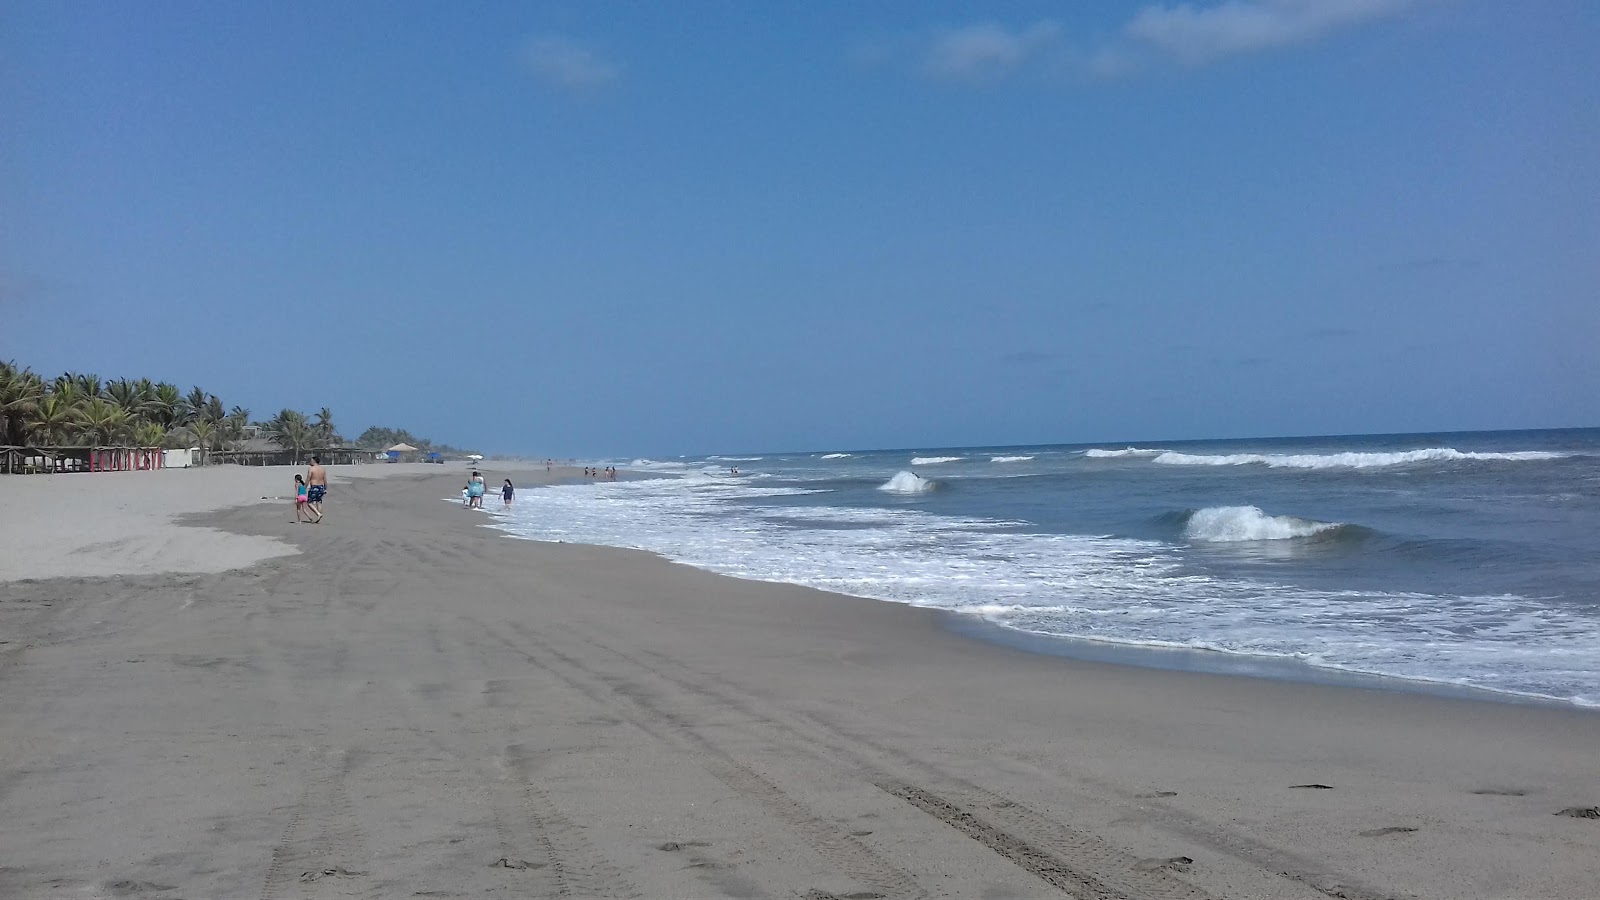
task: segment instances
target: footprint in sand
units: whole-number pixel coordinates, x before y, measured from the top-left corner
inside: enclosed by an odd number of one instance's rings
[[[1134,798],[1141,799],[1154,799],[1172,797],[1177,796],[1177,792],[1173,791],[1158,790],[1144,793],[1136,794]]]
[[[1414,827],[1400,826],[1393,826],[1389,827],[1379,828],[1359,832],[1359,835],[1365,837],[1375,837],[1393,834],[1407,833],[1416,832],[1418,829]]]
[[[519,870],[534,870],[544,868],[546,864],[542,863],[535,863],[524,860],[505,858],[498,858],[490,867],[495,867]]]
[[[1600,807],[1568,807],[1555,813],[1555,815],[1586,819],[1600,819]]]
[[[353,871],[338,867],[333,867],[314,871],[303,872],[300,876],[300,882],[312,882],[331,877],[357,877],[369,874],[363,871]]]
[[[1309,783],[1305,784],[1290,785],[1290,789],[1304,789],[1327,790],[1333,789],[1333,786],[1319,783]]]
[[[1138,860],[1133,866],[1136,870],[1150,872],[1161,870],[1167,870],[1181,872],[1187,872],[1194,862],[1192,858],[1184,856],[1167,858],[1148,858]]]
[[[1486,788],[1471,791],[1473,795],[1517,797],[1525,796],[1527,791],[1519,789]]]

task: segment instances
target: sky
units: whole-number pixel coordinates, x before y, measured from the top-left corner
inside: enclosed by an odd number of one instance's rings
[[[1600,9],[1584,0],[1196,0],[1188,3],[862,2],[85,4],[0,1],[0,355],[50,375],[67,370],[196,384],[265,418],[281,408],[330,408],[347,437],[376,424],[487,452],[591,457],[1585,426],[1600,425]]]

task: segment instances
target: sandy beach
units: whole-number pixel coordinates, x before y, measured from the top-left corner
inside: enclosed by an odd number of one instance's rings
[[[954,633],[942,613],[702,573],[641,552],[507,539],[455,502],[464,475],[458,467],[371,466],[336,472],[323,525],[294,525],[287,501],[292,470],[243,468],[0,479],[0,897],[390,897],[1221,898],[1505,898],[1594,900],[1600,889],[1600,715],[1591,711],[1148,669],[1036,655]],[[509,470],[487,464],[489,484],[509,476],[524,490],[575,471]]]

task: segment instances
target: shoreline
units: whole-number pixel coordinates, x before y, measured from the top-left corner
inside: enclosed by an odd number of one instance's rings
[[[798,587],[869,602],[931,611],[942,616],[949,630],[973,639],[1033,654],[1084,661],[1184,673],[1225,675],[1296,683],[1415,694],[1490,703],[1543,706],[1600,714],[1600,705],[1569,698],[1315,664],[1296,659],[1206,648],[1174,646],[1071,635],[1048,635],[1007,627],[959,611],[820,589],[792,582],[767,581],[723,573],[675,560],[657,551],[606,544],[581,544],[602,549],[647,553],[670,565],[685,565],[710,575],[752,584]],[[487,522],[476,523],[512,540],[559,545],[570,543],[516,535],[502,528],[492,514]],[[626,479],[677,476],[651,473],[628,473]]]
[[[944,612],[708,573],[638,550],[520,540],[463,526],[447,497],[460,473],[352,481],[332,492],[325,525],[296,528],[283,510],[249,504],[196,516],[193,524],[292,543],[300,552],[224,573],[0,582],[0,624],[30,645],[0,662],[0,816],[0,895],[51,896],[116,893],[120,884],[208,897],[507,893],[516,896],[1067,896],[1448,900],[1593,897],[1600,828],[1578,815],[1595,804],[1593,756],[1600,720],[1583,710],[1164,670],[1043,655],[957,633]]]

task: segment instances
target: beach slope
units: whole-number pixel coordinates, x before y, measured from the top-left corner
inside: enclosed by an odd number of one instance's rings
[[[324,525],[293,525],[287,504],[246,505],[175,523],[300,551],[228,570],[0,581],[0,897],[304,897],[367,896],[1189,898],[1569,898],[1600,897],[1600,822],[1583,814],[1600,801],[1600,716],[1585,711],[1132,668],[1037,656],[952,634],[937,613],[797,588],[724,579],[632,551],[508,540],[456,503],[460,472],[336,483]],[[238,474],[240,501],[258,490]],[[544,472],[510,475],[528,487]]]

